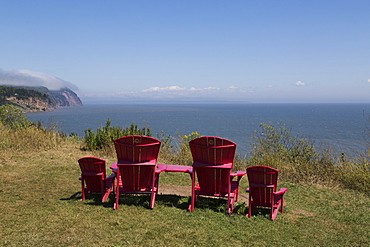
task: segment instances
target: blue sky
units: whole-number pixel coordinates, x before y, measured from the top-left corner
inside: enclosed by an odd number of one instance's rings
[[[106,1],[84,0],[77,1],[23,0],[2,0],[0,11],[0,82],[10,78],[14,80],[21,74],[23,79],[28,76],[42,80],[52,79],[73,84],[79,88],[78,95],[85,101],[109,99],[123,101],[140,99],[175,100],[225,100],[257,103],[264,102],[370,102],[370,0],[284,1],[248,1],[172,1],[132,1],[116,0]]]

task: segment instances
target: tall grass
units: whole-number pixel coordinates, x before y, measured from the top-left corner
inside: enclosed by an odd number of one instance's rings
[[[67,138],[59,133],[52,131],[38,128],[34,127],[30,127],[16,130],[7,128],[0,123],[0,137],[1,135],[0,144],[0,149],[7,149],[23,151],[32,150],[39,150],[52,149],[57,148],[64,144]],[[73,139],[68,139],[71,141]]]
[[[315,184],[334,186],[341,186],[369,193],[370,191],[370,167],[369,156],[358,154],[357,158],[349,158],[342,154],[337,154],[328,148],[319,150],[311,143],[307,139],[291,136],[291,132],[287,129],[283,123],[278,123],[277,126],[262,123],[260,131],[256,131],[253,137],[253,150],[251,155],[247,160],[247,165],[262,164],[270,166],[279,169],[281,176],[285,181],[289,181],[294,183]]]
[[[15,150],[20,151],[53,149],[61,146],[67,139],[66,135],[57,131],[54,127],[48,129],[44,127],[39,123],[34,123],[28,120],[19,109],[16,108],[9,105],[0,106],[0,150]],[[72,138],[69,138],[68,141],[76,141]]]

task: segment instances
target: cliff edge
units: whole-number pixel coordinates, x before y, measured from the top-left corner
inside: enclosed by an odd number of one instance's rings
[[[10,104],[15,106],[21,109],[25,112],[29,112],[48,111],[59,107],[82,106],[82,102],[75,92],[74,92],[68,88],[63,88],[59,90],[50,90],[45,87],[22,87],[0,86],[0,105]]]

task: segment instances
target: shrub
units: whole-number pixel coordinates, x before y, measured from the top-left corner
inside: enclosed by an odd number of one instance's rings
[[[188,135],[178,135],[176,140],[174,141],[175,145],[167,145],[170,143],[163,143],[162,141],[162,145],[160,155],[161,162],[170,164],[179,165],[191,165],[192,163],[192,158],[189,145],[188,142],[196,138],[201,136],[198,132],[193,132]]]
[[[290,132],[283,123],[278,123],[277,127],[270,124],[263,123],[259,126],[263,129],[260,132],[256,131],[253,137],[253,150],[250,157],[247,160],[247,165],[261,164],[273,167],[279,169],[281,178],[285,180],[295,183],[322,184],[335,186],[340,185],[365,192],[369,192],[370,176],[370,165],[366,157],[356,160],[351,160],[342,154],[339,155],[332,152],[329,148],[318,151],[309,141],[303,138],[292,137]]]
[[[13,106],[9,105],[2,105],[4,106],[0,106],[0,121],[5,127],[16,128],[21,128],[28,127],[33,123],[28,120],[28,118],[24,116],[21,110]]]
[[[324,156],[315,149],[314,145],[304,138],[292,137],[290,130],[287,129],[284,124],[280,122],[276,127],[270,124],[262,123],[260,126],[262,130],[260,132],[256,131],[253,137],[254,141],[253,146],[253,151],[248,163],[251,165],[256,164],[264,164],[281,170],[281,176],[293,182],[307,182],[312,183],[323,182],[327,183],[332,182],[333,179],[332,174],[328,175],[325,171],[326,168],[333,167],[332,159],[328,158],[328,156]]]
[[[85,131],[85,135],[83,139],[83,145],[82,150],[101,150],[103,149],[109,151],[113,148],[113,141],[118,138],[123,136],[134,135],[142,135],[151,136],[151,132],[150,128],[146,127],[139,128],[133,122],[129,127],[123,128],[116,126],[111,126],[111,120],[107,118],[105,126],[97,129],[96,133],[90,128]]]
[[[370,194],[370,163],[368,157],[359,155],[360,156],[353,160],[350,160],[342,163],[338,168],[340,171],[340,175],[337,179],[347,188],[352,189],[364,192]]]

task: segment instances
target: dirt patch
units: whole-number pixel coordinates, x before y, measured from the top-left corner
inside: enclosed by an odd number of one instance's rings
[[[239,202],[243,202],[248,203],[249,195],[247,194],[240,194],[239,192],[238,201]],[[240,193],[240,188],[239,191]]]
[[[158,188],[158,193],[162,195],[174,195],[186,197],[190,197],[191,195],[191,186],[184,186],[165,184],[161,184]],[[239,192],[238,201],[241,202],[248,202],[248,194],[240,194]]]
[[[191,196],[191,186],[180,186],[176,185],[162,184],[164,185],[159,185],[158,190],[159,194],[168,195],[175,195],[187,197],[187,196]]]
[[[304,216],[315,216],[315,213],[302,210],[294,210],[293,213],[296,214]]]

